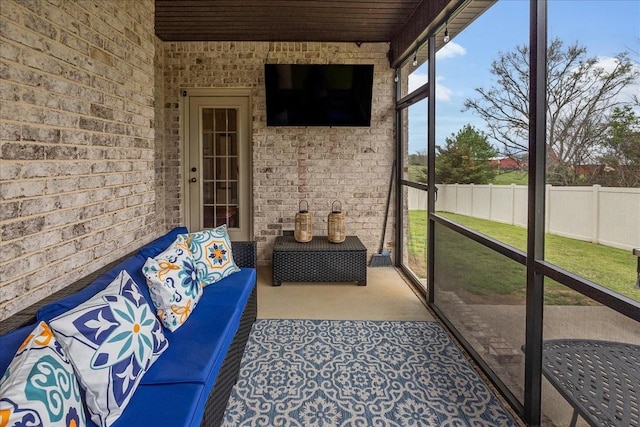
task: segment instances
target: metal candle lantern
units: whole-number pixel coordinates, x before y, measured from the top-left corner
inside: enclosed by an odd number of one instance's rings
[[[341,212],[341,203],[337,200],[332,203],[332,212],[328,216],[328,238],[329,242],[336,243],[340,243],[344,242],[346,238],[345,228],[345,214]]]
[[[308,204],[305,200],[301,200],[299,204],[299,212],[295,216],[295,221],[294,238],[297,242],[301,242],[303,243],[311,241],[313,236],[312,221],[311,215],[308,211]],[[303,209],[302,206],[303,201],[306,205],[306,209]]]

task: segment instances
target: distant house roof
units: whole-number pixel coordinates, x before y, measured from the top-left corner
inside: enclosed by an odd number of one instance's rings
[[[514,159],[509,157],[497,157],[490,160],[490,164],[496,166],[501,170],[511,170],[520,169],[521,165]]]

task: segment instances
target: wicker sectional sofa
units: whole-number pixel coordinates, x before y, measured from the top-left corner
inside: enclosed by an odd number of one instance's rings
[[[176,426],[217,426],[221,424],[229,395],[237,377],[244,348],[257,313],[256,268],[256,242],[231,242],[233,257],[240,271],[204,288],[200,301],[184,324],[173,332],[165,330],[168,347],[147,370],[121,415],[112,425],[116,427],[137,425]],[[124,270],[140,286],[145,286],[145,279],[141,271],[146,259],[158,255],[173,243],[179,234],[188,233],[186,228],[180,227],[172,230],[134,253],[91,274],[51,297],[5,320],[0,323],[0,373],[4,373],[20,345],[40,321],[47,322],[95,295]],[[86,425],[95,426],[88,415]]]

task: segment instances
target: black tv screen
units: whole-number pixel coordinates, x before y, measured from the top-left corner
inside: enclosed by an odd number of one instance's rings
[[[320,65],[286,64],[265,64],[267,126],[343,126],[366,127],[370,126],[371,118],[373,71],[373,65],[324,64]]]

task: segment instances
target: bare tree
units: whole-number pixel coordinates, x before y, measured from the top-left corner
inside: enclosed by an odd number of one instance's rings
[[[619,54],[605,66],[595,57],[588,58],[586,48],[575,44],[564,48],[562,40],[556,39],[548,46],[547,59],[547,116],[548,182],[565,185],[578,184],[583,166],[594,162],[597,157],[607,130],[614,107],[626,105],[633,101],[619,96],[625,88],[637,82],[640,75],[638,69],[625,53]],[[475,88],[479,98],[465,100],[464,110],[473,110],[486,121],[489,135],[503,145],[505,154],[510,155],[526,152],[528,148],[529,104],[529,47],[517,46],[515,51],[499,55],[498,59],[492,62],[491,73],[496,77],[495,84],[489,88]]]

